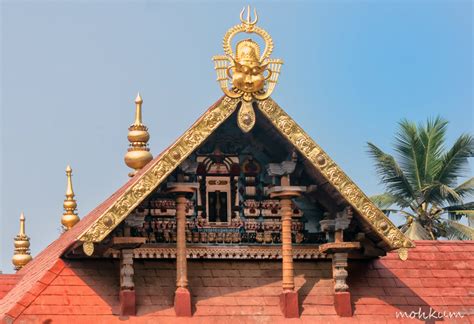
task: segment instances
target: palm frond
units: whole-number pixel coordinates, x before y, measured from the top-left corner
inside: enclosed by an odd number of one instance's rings
[[[385,209],[381,209],[385,212],[392,213],[396,213],[400,214],[408,219],[413,218],[413,219],[417,219],[420,217],[416,216],[418,215],[412,214],[404,210],[392,209],[387,208]]]
[[[396,136],[395,150],[397,151],[401,168],[414,189],[419,193],[423,186],[423,181],[422,177],[424,161],[424,150],[422,142],[419,136],[416,124],[407,120],[402,120],[399,124],[400,128]]]
[[[468,195],[474,194],[474,177],[472,177],[461,184],[454,189],[461,197],[464,197]]]
[[[381,209],[385,209],[393,205],[397,204],[400,199],[396,196],[390,193],[384,193],[382,194],[376,195],[369,197],[376,206]]]
[[[460,205],[454,205],[442,208],[444,209],[442,210],[448,213],[448,217],[452,220],[458,220],[465,216],[469,218],[470,217],[474,217],[474,202],[471,202]]]
[[[451,203],[458,203],[462,202],[462,198],[456,191],[456,190],[444,184],[440,183],[438,183],[439,189],[439,193],[442,199],[446,200]]]
[[[469,214],[467,215],[466,215],[468,219],[468,224],[470,227],[474,227],[474,214]]]
[[[463,134],[456,141],[450,150],[441,157],[441,166],[439,171],[435,178],[438,182],[445,184],[450,187],[454,187],[457,178],[463,175],[463,173],[467,171],[468,162],[468,158],[474,156],[474,139],[471,135]]]
[[[464,225],[455,221],[447,219],[446,222],[447,237],[450,239],[470,240],[474,240],[474,228]]]
[[[425,200],[426,201],[432,204],[439,205],[443,205],[448,199],[450,203],[462,203],[461,198],[454,189],[447,186],[437,181],[433,181],[432,183],[426,185],[423,189]]]
[[[426,125],[418,125],[418,132],[421,143],[423,147],[422,155],[423,163],[419,167],[421,174],[421,179],[423,183],[430,183],[439,170],[441,164],[440,161],[444,147],[443,146],[448,122],[440,117],[436,117],[435,119],[428,119]]]
[[[368,143],[369,153],[374,160],[377,172],[381,179],[381,183],[385,184],[388,192],[394,196],[400,197],[400,201],[411,201],[415,198],[413,189],[411,185],[400,167],[392,156],[385,153],[375,145],[371,143]],[[400,207],[409,207],[406,205],[400,205]]]

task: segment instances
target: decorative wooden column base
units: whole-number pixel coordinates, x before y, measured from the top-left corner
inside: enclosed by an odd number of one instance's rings
[[[336,292],[334,296],[334,300],[335,310],[338,315],[342,317],[351,317],[352,315],[351,295],[350,292]]]
[[[361,247],[360,242],[334,242],[320,245],[319,249],[321,253],[332,254],[332,265],[334,284],[334,304],[336,313],[342,317],[351,317],[353,313],[351,301],[351,295],[349,291],[349,287],[346,281],[348,274],[347,268],[348,266],[348,257],[350,252],[358,251]]]
[[[121,252],[120,282],[120,291],[119,295],[120,303],[120,315],[125,316],[136,315],[136,299],[134,281],[133,249],[122,249]]]
[[[298,294],[296,291],[290,290],[286,290],[288,291],[283,291],[281,295],[280,296],[280,307],[285,318],[298,318],[299,316],[299,309]]]
[[[132,316],[136,315],[136,298],[135,291],[133,290],[121,290],[119,295],[120,301],[120,315],[123,316]]]
[[[191,296],[189,290],[186,288],[178,287],[175,293],[174,303],[174,307],[176,315],[176,316],[183,317],[190,317],[192,316],[191,305]]]

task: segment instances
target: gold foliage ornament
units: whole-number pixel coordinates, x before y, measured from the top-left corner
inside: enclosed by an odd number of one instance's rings
[[[84,253],[88,256],[92,256],[92,255],[94,252],[94,243],[92,242],[84,242],[83,245],[83,249]]]
[[[398,248],[398,253],[400,260],[405,261],[408,259],[408,249],[403,247],[399,249]]]
[[[234,26],[228,30],[223,39],[223,47],[225,55],[214,56],[213,59],[217,76],[217,80],[222,90],[228,97],[236,99],[239,98],[243,99],[237,118],[239,128],[244,132],[249,132],[255,124],[255,114],[252,102],[256,100],[264,100],[268,98],[275,88],[283,61],[279,59],[272,59],[270,56],[273,50],[273,41],[269,34],[263,29],[257,26],[258,16],[254,8],[254,21],[250,17],[251,11],[248,5],[246,19],[244,19],[245,6],[241,11],[240,16],[241,24]],[[260,55],[260,48],[257,42],[249,38],[239,41],[236,45],[235,54],[232,48],[232,40],[238,33],[255,34],[261,37],[265,43],[265,47],[262,55]],[[229,80],[233,86],[229,88]]]

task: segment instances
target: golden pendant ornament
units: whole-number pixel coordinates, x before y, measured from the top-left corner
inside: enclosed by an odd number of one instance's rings
[[[398,248],[398,253],[400,260],[405,261],[408,259],[408,249],[406,248],[400,248],[399,250]]]
[[[91,256],[94,252],[94,243],[92,242],[84,242],[83,245],[83,249],[84,253],[88,256]]]
[[[240,109],[239,110],[237,118],[239,128],[245,133],[248,133],[254,126],[256,121],[256,117],[254,109],[251,102],[246,101],[242,101],[242,104]]]

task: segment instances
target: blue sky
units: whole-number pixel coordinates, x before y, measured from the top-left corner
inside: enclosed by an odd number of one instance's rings
[[[144,100],[144,121],[150,127],[152,153],[156,155],[176,138],[203,112],[222,95],[215,78],[211,56],[222,53],[221,40],[227,29],[238,22],[243,2],[100,1],[1,1],[1,113],[0,270],[11,272],[12,239],[18,231],[18,218],[21,211],[25,212],[33,256],[58,237],[66,182],[64,169],[69,162],[73,168],[73,178],[80,216],[84,216],[126,181],[128,170],[122,160],[127,147],[127,128],[133,120],[135,95],[139,90]],[[273,97],[333,158],[368,195],[382,192],[366,149],[366,142],[370,140],[389,152],[399,119],[422,121],[439,114],[450,121],[448,136],[450,143],[463,132],[473,132],[473,93],[472,32],[473,10],[471,1],[347,1],[253,2],[259,13],[259,24],[271,34],[275,43],[274,57],[283,59],[285,64]]]

